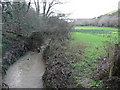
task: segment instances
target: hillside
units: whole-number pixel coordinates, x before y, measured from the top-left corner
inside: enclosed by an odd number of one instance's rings
[[[112,27],[118,27],[118,17],[119,19],[118,15],[119,11],[119,10],[112,12],[111,12],[104,15],[102,15],[98,17],[90,19],[78,19],[74,20],[73,24],[74,22],[74,25],[79,26],[99,26]]]

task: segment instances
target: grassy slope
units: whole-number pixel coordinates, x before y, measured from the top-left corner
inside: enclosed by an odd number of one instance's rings
[[[78,83],[80,83],[82,80],[81,76],[82,78],[83,76],[89,78],[91,78],[93,74],[93,72],[91,71],[94,71],[96,69],[97,61],[98,63],[97,58],[100,56],[104,56],[108,55],[106,54],[104,46],[105,46],[105,43],[102,42],[108,41],[113,42],[111,41],[115,41],[115,37],[117,42],[117,38],[116,35],[118,34],[113,34],[113,33],[109,35],[109,36],[111,37],[107,37],[108,35],[100,34],[101,35],[97,34],[89,34],[77,32],[72,32],[71,35],[73,39],[74,40],[69,41],[71,42],[70,45],[73,46],[80,45],[82,44],[87,46],[88,47],[84,49],[84,58],[81,59],[83,60],[80,60],[74,64],[73,63],[74,67],[75,65],[76,71],[80,71],[80,76],[79,74],[76,78],[78,79]],[[75,29],[89,29],[87,28],[97,30],[105,29],[103,30],[110,30],[110,29],[114,31],[115,30],[117,30],[113,28],[101,27],[97,28],[99,27],[75,27]],[[90,86],[95,85],[97,85],[94,87],[99,87],[101,86],[100,83],[97,83],[91,79],[89,80],[90,82]]]
[[[91,52],[96,53],[95,51],[97,47],[99,49],[100,47],[100,51],[104,48],[102,48],[104,45],[103,41],[107,41],[109,39],[106,37],[101,37],[97,35],[87,34],[82,33],[78,32],[73,32],[71,35],[73,36],[71,37],[75,39],[70,43],[77,44],[82,43],[87,44],[88,47],[85,49]],[[98,51],[98,50],[97,49],[97,51]],[[99,54],[100,54],[100,53],[99,52]]]

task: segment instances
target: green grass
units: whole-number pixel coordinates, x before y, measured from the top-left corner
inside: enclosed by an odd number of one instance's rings
[[[120,29],[108,27],[99,27],[87,26],[80,26],[82,27],[78,26],[80,27],[74,27],[74,29],[78,29],[89,30],[120,30]]]
[[[78,79],[79,83],[77,84],[79,84],[82,77],[84,76],[88,78],[91,78],[93,75],[93,71],[97,69],[96,68],[98,62],[97,58],[101,56],[104,57],[108,54],[107,53],[105,50],[105,46],[106,46],[105,42],[109,42],[116,43],[118,42],[118,32],[114,33],[113,34],[114,30],[116,30],[115,28],[103,27],[75,27],[75,29],[92,29],[94,28],[96,30],[102,30],[100,29],[106,30],[110,30],[111,28],[111,33],[106,34],[102,33],[104,34],[94,34],[87,32],[89,33],[75,32],[71,32],[71,36],[72,40],[70,42],[70,46],[77,46],[81,45],[81,44],[86,46],[87,47],[83,50],[84,52],[83,56],[84,56],[83,58],[79,60],[75,63],[72,65],[74,66],[76,70],[74,70],[78,73],[81,73],[75,77],[80,79],[79,81]],[[90,87],[99,87],[101,84],[100,83],[92,82],[90,85]]]
[[[106,37],[101,37],[97,35],[88,34],[77,32],[72,32],[71,35],[73,39],[71,42],[72,46],[76,45],[77,43],[78,45],[82,43],[88,47],[84,49],[84,61],[90,63],[90,64],[97,61],[95,60],[100,56],[106,55],[105,51],[104,50],[105,43],[102,42],[108,41],[108,38]],[[74,65],[78,65],[76,66],[83,64],[80,62],[82,61],[78,62]],[[95,67],[94,65],[93,67]]]
[[[75,66],[76,72],[80,72],[80,75],[76,77],[80,77],[82,78],[84,76],[88,78],[91,78],[93,73],[92,70],[93,72],[96,68],[97,63],[96,65],[97,61],[98,62],[96,59],[100,56],[105,56],[106,54],[104,50],[104,45],[106,44],[102,43],[108,40],[108,38],[106,37],[101,37],[97,35],[89,34],[82,33],[78,32],[72,32],[71,35],[73,39],[70,44],[71,44],[71,46],[81,45],[82,44],[88,46],[83,50],[84,52],[84,57],[83,57],[81,61],[81,59],[79,60],[75,63],[73,64],[74,68]],[[92,84],[91,82],[90,86],[91,88],[91,84]],[[99,49],[96,49],[97,48]]]
[[[77,32],[73,32],[72,34],[71,32],[71,35],[74,40],[73,39],[72,43],[85,43],[90,45],[91,46],[99,46],[103,44],[102,41],[105,41],[109,39],[105,37],[101,37],[97,35],[88,34],[84,33]]]

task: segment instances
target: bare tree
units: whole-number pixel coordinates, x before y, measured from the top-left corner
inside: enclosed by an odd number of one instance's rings
[[[36,12],[39,16],[40,12],[40,2],[41,1],[37,0],[38,1],[34,0],[35,8],[36,8]]]
[[[44,0],[40,0],[42,1],[38,0],[37,1],[35,0],[34,1],[34,2],[37,14],[39,15],[42,14],[44,16],[48,17],[53,13],[52,9],[55,5],[60,4],[64,4],[58,0],[49,0],[51,1]],[[41,9],[41,6],[43,10],[39,10]],[[43,12],[40,12],[41,11]]]

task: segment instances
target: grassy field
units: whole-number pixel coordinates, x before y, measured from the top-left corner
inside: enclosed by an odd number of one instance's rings
[[[74,27],[74,29],[83,29],[83,30],[91,30],[92,28],[93,30],[118,30],[117,28],[111,28],[111,27],[96,27],[95,26],[93,27],[93,26],[82,26],[82,27]],[[120,29],[119,30],[120,30]]]
[[[73,28],[81,31],[77,32],[79,31],[76,32],[76,31],[71,32],[72,41],[71,39],[70,44],[70,46],[75,47],[73,46],[78,46],[80,45],[85,46],[87,47],[83,49],[84,55],[83,53],[83,58],[79,60],[75,63],[73,65],[76,69],[75,68],[75,73],[77,73],[76,77],[75,77],[78,82],[78,87],[82,85],[85,86],[83,80],[83,75],[85,80],[87,77],[87,81],[86,81],[88,85],[88,87],[100,87],[102,86],[102,82],[101,81],[97,81],[97,82],[91,79],[93,75],[93,71],[97,69],[96,68],[98,62],[98,58],[101,57],[105,57],[107,54],[106,50],[105,52],[106,42],[117,43],[118,41],[118,34],[117,30],[119,30],[115,28],[103,27],[75,27]],[[105,31],[106,30],[111,30],[107,33],[106,31],[106,33],[102,32]],[[84,32],[84,30],[87,30],[87,32]],[[103,30],[103,31],[99,31],[98,33],[98,30]],[[77,51],[76,52],[77,54]],[[79,54],[78,55],[79,57]]]

